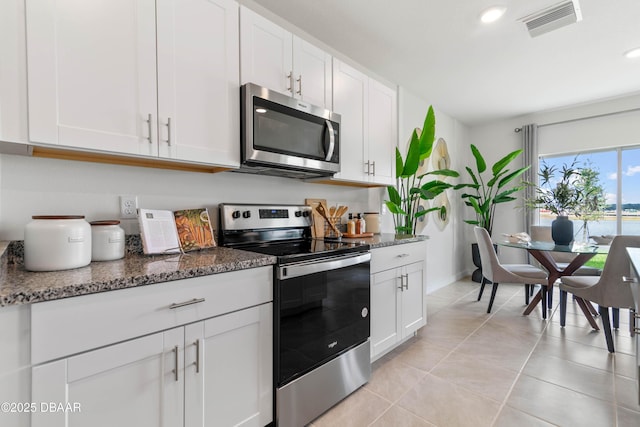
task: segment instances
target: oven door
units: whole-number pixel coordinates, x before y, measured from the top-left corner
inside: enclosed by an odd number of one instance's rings
[[[371,256],[369,252],[345,255],[317,260],[279,266],[276,272],[275,321],[276,380],[278,388],[301,376],[351,348],[367,340],[370,334],[369,308],[370,304],[370,260]]]
[[[314,171],[328,175],[339,172],[340,115],[287,96],[274,92],[253,84],[242,85],[242,104],[242,163],[249,166],[269,166]]]

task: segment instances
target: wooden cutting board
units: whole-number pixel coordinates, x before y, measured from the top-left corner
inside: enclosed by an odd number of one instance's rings
[[[323,217],[317,212],[315,208],[322,202],[326,207],[326,199],[321,199],[307,198],[305,200],[305,204],[312,207],[312,222],[313,220],[312,229],[312,238],[324,238],[324,225],[325,221]]]

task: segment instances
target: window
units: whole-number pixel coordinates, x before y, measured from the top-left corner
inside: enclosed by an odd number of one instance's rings
[[[541,157],[539,161],[561,169],[564,164],[570,165],[577,157],[578,167],[588,167],[597,171],[600,183],[604,188],[606,201],[605,216],[601,219],[588,222],[588,235],[628,234],[640,236],[640,147],[633,148],[620,148],[604,151],[598,151],[575,154],[575,153],[558,156]],[[550,225],[554,217],[551,213],[540,211],[540,225]],[[572,218],[574,222],[574,234],[582,233],[582,223],[579,218]]]

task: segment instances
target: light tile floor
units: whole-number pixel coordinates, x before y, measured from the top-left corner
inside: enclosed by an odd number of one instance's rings
[[[630,338],[628,311],[621,311],[620,330],[615,333],[616,354],[608,354],[603,332],[593,331],[575,303],[569,297],[566,328],[560,328],[557,304],[559,300],[556,287],[553,311],[548,320],[543,320],[539,309],[529,316],[522,316],[524,305],[524,287],[520,285],[500,285],[492,313],[486,314],[491,289],[485,290],[482,301],[476,302],[479,285],[468,280],[463,280],[445,287],[428,296],[428,324],[412,339],[374,363],[371,381],[311,423],[313,427],[376,426],[500,427],[523,426],[640,426],[640,408],[635,377],[635,338]]]

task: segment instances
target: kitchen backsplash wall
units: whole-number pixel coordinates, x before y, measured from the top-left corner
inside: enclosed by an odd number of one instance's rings
[[[138,197],[138,206],[143,208],[168,209],[207,207],[217,220],[217,203],[269,203],[304,204],[304,198],[324,198],[331,204],[349,205],[351,212],[362,212],[380,209],[382,190],[308,183],[292,179],[227,172],[212,174],[177,171],[7,155],[0,155],[0,240],[22,240],[24,227],[31,219],[32,214],[80,214],[91,220],[119,218],[119,195],[134,195]],[[129,235],[139,232],[136,220],[122,220],[122,226]]]

